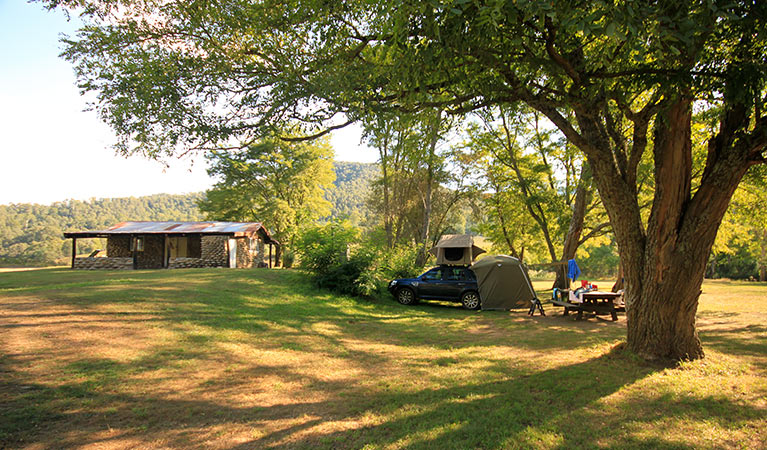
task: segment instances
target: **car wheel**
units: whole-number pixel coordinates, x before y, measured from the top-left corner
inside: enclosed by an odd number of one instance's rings
[[[461,298],[461,302],[464,308],[470,310],[474,310],[479,309],[480,305],[480,298],[478,293],[474,291],[468,291],[463,294]]]
[[[416,303],[416,299],[415,294],[412,289],[408,288],[402,288],[397,291],[397,300],[400,304],[407,305],[412,305]]]

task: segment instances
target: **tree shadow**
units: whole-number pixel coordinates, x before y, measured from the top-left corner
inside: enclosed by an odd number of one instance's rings
[[[753,417],[764,412],[751,406],[719,399],[636,397],[621,403],[638,411],[628,427],[599,412],[605,398],[661,369],[643,364],[619,347],[579,362],[538,369],[533,362],[513,367],[507,359],[495,359],[491,353],[508,349],[547,352],[607,345],[624,335],[625,323],[597,320],[578,322],[563,316],[527,317],[524,312],[473,313],[450,307],[407,308],[391,303],[339,297],[315,289],[295,274],[198,271],[180,274],[174,282],[160,277],[100,285],[94,281],[86,291],[64,293],[39,286],[34,294],[45,300],[79,307],[77,314],[99,321],[147,320],[157,322],[181,336],[178,344],[157,346],[127,363],[85,355],[63,367],[71,375],[58,384],[25,383],[14,354],[0,358],[1,417],[0,446],[34,441],[51,447],[119,443],[126,439],[175,447],[199,446],[216,427],[256,430],[235,448],[360,448],[368,444],[417,448],[484,448],[541,446],[565,448],[608,446],[687,447],[682,441],[639,433],[642,427],[654,427],[662,410],[728,425],[739,424],[727,417]],[[242,367],[204,382],[190,399],[132,390],[131,379],[186,362],[215,361],[216,346],[232,331],[267,340],[262,350],[286,349],[303,354],[326,354],[346,361],[360,374],[328,380],[287,363],[272,365],[242,362]],[[363,349],[379,342],[402,348],[461,350],[487,346],[489,351],[460,358],[462,365],[475,368],[470,381],[457,384],[449,380],[370,388],[369,380],[386,381],[392,355]],[[302,392],[291,393],[290,401],[236,407],[228,398],[232,391],[253,389],[254,380],[269,375],[293,384],[320,399],[305,400]],[[459,360],[428,357],[410,365],[406,378],[428,377],[429,364],[450,365]],[[68,313],[21,313],[12,315],[17,320],[40,318],[71,327]],[[707,331],[705,337],[721,348],[750,350],[724,332],[718,336]],[[107,423],[120,425],[115,436],[103,435]],[[50,430],[67,430],[61,441],[53,443]],[[322,333],[315,326],[332,324],[332,332]],[[107,313],[95,309],[106,305],[115,310]],[[3,296],[29,295],[11,290]],[[749,333],[762,333],[763,329],[751,327]],[[762,346],[749,351],[765,353]]]
[[[679,407],[684,417],[717,422],[724,426],[740,426],[744,419],[757,417],[764,412],[747,405],[710,398],[661,397],[625,399],[622,406],[637,409],[628,425],[601,413],[601,400],[655,372],[658,368],[640,364],[618,347],[600,356],[581,362],[539,371],[516,371],[492,366],[478,374],[475,381],[461,386],[371,391],[346,380],[330,382],[315,379],[312,389],[332,394],[324,399],[239,407],[217,400],[217,390],[247,389],[253,375],[274,374],[285,380],[308,377],[297,373],[288,365],[267,368],[256,365],[211,383],[205,399],[183,399],[115,392],[107,387],[143,366],[144,362],[119,363],[95,359],[78,361],[71,370],[88,370],[89,379],[54,386],[14,383],[5,365],[2,390],[6,397],[3,413],[17,411],[0,429],[0,442],[9,446],[32,442],[53,448],[126,442],[163,442],[166,447],[198,446],[201,439],[211,438],[207,430],[223,426],[256,431],[252,437],[228,448],[361,448],[368,444],[414,448],[489,448],[538,446],[542,437],[553,439],[548,447],[577,448],[618,445],[624,446],[688,448],[687,444],[658,436],[645,436],[640,432]],[[57,442],[35,439],[38,430],[64,425],[70,432],[55,438]],[[495,369],[507,373],[502,379],[486,379],[482,376]],[[102,434],[106,422],[120,426],[112,437]],[[93,397],[89,408],[72,408],[73,404]],[[328,424],[351,423],[346,429],[336,429]]]

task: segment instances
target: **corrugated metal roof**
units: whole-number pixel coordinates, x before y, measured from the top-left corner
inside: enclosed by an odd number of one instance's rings
[[[260,222],[177,222],[125,221],[103,230],[97,230],[65,233],[65,237],[69,238],[78,237],[101,237],[110,235],[133,234],[210,234],[240,236],[251,236],[262,229],[268,238],[267,243],[273,241],[265,227]]]

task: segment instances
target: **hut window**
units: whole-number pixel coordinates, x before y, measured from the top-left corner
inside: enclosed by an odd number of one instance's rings
[[[251,253],[253,253],[257,252],[258,248],[257,246],[258,242],[258,239],[253,237],[252,237],[250,238],[249,239],[249,248]]]
[[[140,252],[144,251],[144,237],[135,237],[133,241],[132,251]]]
[[[464,248],[460,247],[449,247],[444,249],[444,255],[446,260],[451,261],[457,261],[463,259],[464,255]]]

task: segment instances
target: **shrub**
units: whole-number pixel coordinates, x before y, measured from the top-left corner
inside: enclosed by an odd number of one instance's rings
[[[321,275],[332,270],[346,261],[350,247],[358,241],[360,232],[347,222],[331,222],[325,225],[318,225],[309,227],[300,232],[295,245],[295,251],[300,255],[301,266]]]
[[[364,243],[360,243],[360,232],[347,222],[332,222],[325,225],[308,227],[299,234],[295,247],[296,252],[300,257],[301,266],[312,271],[314,279],[318,286],[343,294],[358,296],[385,295],[388,283],[391,279],[412,277],[418,274],[421,268],[415,266],[416,249],[404,246],[392,249],[382,248],[376,239],[369,239]]]

